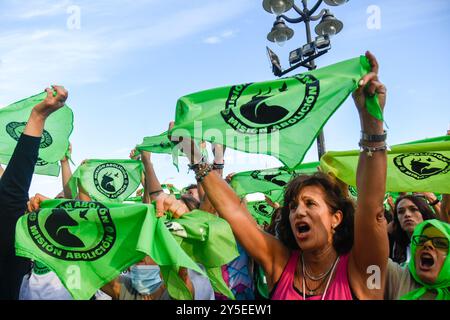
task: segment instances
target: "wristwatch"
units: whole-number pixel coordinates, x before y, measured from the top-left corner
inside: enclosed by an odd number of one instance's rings
[[[370,142],[383,142],[385,141],[387,137],[387,133],[385,129],[382,135],[371,135],[364,132],[361,132],[361,141]]]

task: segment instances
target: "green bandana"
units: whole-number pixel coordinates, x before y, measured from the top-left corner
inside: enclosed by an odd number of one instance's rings
[[[177,219],[167,219],[166,225],[175,237],[177,241],[183,249],[194,261],[203,265],[215,291],[221,293],[231,299],[235,299],[233,294],[224,281],[222,276],[221,267],[234,260],[239,254],[234,236],[228,223],[224,220],[204,211],[195,210]]]
[[[204,274],[195,262],[185,253],[164,224],[164,220],[156,218],[154,206],[143,204],[122,204],[57,200],[42,202],[41,210],[21,217],[16,226],[16,254],[41,262],[55,272],[74,299],[88,299],[101,287],[119,276],[122,271],[142,260],[147,254],[160,266],[170,295],[176,299],[192,299],[192,296],[178,274],[179,267],[188,268]]]
[[[171,154],[173,159],[174,166],[178,169],[178,156],[182,156],[183,154],[179,149],[179,148],[176,144],[169,140],[167,131],[159,135],[147,137],[144,137],[143,142],[139,145],[136,146],[136,150],[140,152],[143,151],[147,151],[152,153],[165,154]]]
[[[401,298],[401,300],[417,300],[429,290],[437,291],[437,295],[436,300],[450,300],[450,251],[448,254],[437,279],[435,283],[430,285],[423,282],[421,280],[417,275],[415,265],[415,256],[417,247],[412,240],[411,245],[411,258],[409,264],[409,270],[415,281],[424,286],[411,292],[410,292]],[[450,240],[450,224],[436,220],[427,220],[416,226],[416,227],[412,236],[421,235],[427,226],[432,225],[440,231]]]
[[[430,192],[446,194],[450,193],[450,150],[450,140],[434,142],[435,137],[428,142],[424,141],[417,143],[397,145],[392,147],[392,150],[388,152],[388,160],[386,190],[390,192]],[[360,152],[357,150],[352,151],[336,152],[327,152],[321,159],[321,167],[324,172],[331,173],[344,182],[349,185],[356,186],[356,170]]]
[[[197,140],[203,140],[224,145],[231,148],[249,153],[266,154],[275,156],[289,168],[293,168],[301,162],[317,135],[328,120],[353,91],[357,89],[359,80],[371,70],[367,58],[362,56],[319,69],[290,77],[264,82],[243,84],[213,89],[191,94],[180,98],[177,104],[175,125],[171,133],[175,136],[188,136]],[[379,117],[381,113],[375,98],[367,102],[370,113]]]
[[[69,145],[69,138],[73,129],[73,111],[67,105],[52,114],[46,121],[39,149],[39,158],[36,167],[36,173],[44,175],[59,176],[59,166],[57,163],[65,154]],[[18,141],[25,128],[27,122],[33,108],[37,104],[43,101],[46,97],[48,93],[44,92],[39,94],[17,102],[0,109],[0,163],[7,164],[11,157]]]
[[[241,172],[233,175],[231,182],[231,186],[240,197],[249,194],[260,192],[267,195],[270,191],[279,190],[283,191],[288,182],[297,176],[303,174],[311,174],[317,172],[317,168],[320,164],[318,161],[313,163],[307,163],[298,165],[292,170],[285,168],[278,168]]]
[[[274,210],[266,201],[262,200],[263,201],[258,201],[248,202],[247,204],[247,208],[257,223],[259,225],[270,224],[271,222],[272,215]]]
[[[39,158],[38,158],[37,162],[35,166],[34,174],[41,175],[53,176],[58,177],[60,172],[60,166],[58,162],[53,163],[49,163]]]
[[[76,197],[78,186],[79,183],[94,201],[115,202],[122,202],[134,192],[137,190],[141,182],[141,177],[143,170],[142,162],[137,160],[88,160],[76,170],[69,181],[69,186],[72,192],[72,198]]]

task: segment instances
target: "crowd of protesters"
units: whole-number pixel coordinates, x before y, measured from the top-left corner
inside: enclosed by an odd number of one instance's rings
[[[449,216],[450,206],[449,195],[442,195],[441,201],[432,193],[402,194],[395,200],[388,198],[389,208],[385,208],[387,164],[387,148],[384,123],[372,117],[365,108],[366,97],[377,94],[382,110],[386,103],[386,89],[378,77],[378,63],[372,54],[366,53],[373,70],[360,80],[358,89],[352,94],[365,138],[360,141],[361,150],[357,170],[357,186],[358,194],[356,202],[347,195],[346,184],[323,172],[295,177],[286,186],[282,203],[274,203],[266,198],[274,210],[271,223],[263,226],[258,225],[249,212],[245,200],[238,197],[229,184],[229,177],[223,177],[225,147],[214,144],[214,162],[208,163],[194,142],[186,137],[169,137],[181,146],[190,162],[190,167],[195,174],[197,183],[186,187],[179,198],[164,192],[153,166],[151,154],[144,151],[139,154],[134,150],[129,157],[142,160],[145,174],[143,181],[143,203],[155,203],[158,217],[170,212],[176,219],[198,208],[226,220],[230,226],[236,239],[239,256],[221,269],[226,283],[238,300],[270,299],[285,300],[450,299],[450,261],[448,257],[450,234]],[[38,194],[30,199],[28,192],[37,159],[40,139],[48,116],[63,106],[69,94],[62,86],[47,88],[48,96],[43,102],[35,106],[6,170],[0,167],[0,299],[49,300],[64,300],[72,298],[56,275],[41,263],[16,256],[14,247],[16,222],[24,213],[38,210],[41,202],[48,198]],[[171,299],[156,262],[148,256],[140,262],[123,271],[118,278],[103,286],[92,299],[137,300],[164,300]],[[196,300],[227,299],[213,290],[208,277],[189,269],[180,268],[179,274]],[[67,157],[61,159],[63,190],[57,197],[69,199],[72,193],[67,183],[72,173]],[[91,201],[90,196],[80,187],[77,197],[83,201]],[[378,272],[379,281],[369,285],[373,272]]]

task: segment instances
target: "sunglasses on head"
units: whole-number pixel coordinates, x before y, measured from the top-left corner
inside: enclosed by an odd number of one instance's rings
[[[443,237],[430,237],[432,238],[423,235],[413,236],[413,242],[418,246],[424,246],[424,245],[427,241],[431,240],[434,247],[437,248],[444,249],[448,249],[449,247],[449,241],[447,238]]]

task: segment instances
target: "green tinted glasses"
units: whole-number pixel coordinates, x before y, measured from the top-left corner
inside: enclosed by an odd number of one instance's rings
[[[437,248],[444,249],[448,249],[449,247],[449,241],[447,238],[441,237],[433,237],[431,238],[423,235],[413,236],[414,245],[415,244],[419,246],[424,246],[424,245],[427,241],[431,240],[434,247]]]

